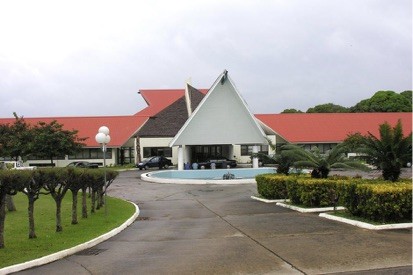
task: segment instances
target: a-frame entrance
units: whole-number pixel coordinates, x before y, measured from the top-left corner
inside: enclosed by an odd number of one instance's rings
[[[178,146],[178,169],[183,169],[184,158],[189,156],[190,152],[183,152],[183,146],[222,145],[245,144],[255,145],[268,144],[264,132],[254,117],[249,110],[245,102],[238,92],[235,86],[229,77],[227,71],[224,71],[217,79],[207,94],[171,142],[170,146]],[[258,160],[253,160],[253,166],[258,166]]]

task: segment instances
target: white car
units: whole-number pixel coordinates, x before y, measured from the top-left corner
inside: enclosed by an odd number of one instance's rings
[[[0,161],[0,169],[17,170],[32,170],[36,169],[36,166],[24,166],[22,162],[20,161]]]

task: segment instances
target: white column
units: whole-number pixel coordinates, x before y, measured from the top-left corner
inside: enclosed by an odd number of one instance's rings
[[[183,149],[181,144],[179,147],[178,145],[178,170],[184,170],[184,162]]]
[[[139,148],[138,147],[138,139],[136,136],[134,139],[134,156],[135,164],[137,164],[141,161],[139,160],[138,159],[138,154],[140,153],[137,151],[141,149]]]
[[[184,146],[184,166],[186,162],[191,162],[190,157],[190,146],[186,146],[188,145]]]
[[[257,168],[259,167],[258,162],[258,157],[254,156],[252,161],[253,163],[253,168]],[[258,153],[258,147],[259,146],[255,145],[254,144],[252,152],[254,155]]]
[[[234,144],[233,144],[229,146],[229,159],[234,159]]]

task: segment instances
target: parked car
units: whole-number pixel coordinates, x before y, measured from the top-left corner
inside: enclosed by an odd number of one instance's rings
[[[229,167],[234,168],[237,166],[237,161],[235,160],[231,160],[227,158],[218,158],[214,159],[208,159],[207,161],[201,162],[198,163],[200,169],[203,166],[207,169],[211,168],[211,163],[215,163],[215,167],[218,168],[227,168],[227,166],[231,166]]]
[[[77,162],[72,162],[67,165],[67,167],[84,168],[91,168],[95,169],[98,168],[98,164],[94,163],[92,163],[85,161],[75,161]]]
[[[22,162],[20,161],[0,161],[0,169],[18,170],[33,170],[37,168],[36,166],[24,166]]]
[[[174,164],[167,158],[162,156],[152,156],[154,157],[147,158],[135,166],[141,170],[144,169],[146,170],[153,167],[159,167],[159,163],[161,160],[162,167],[160,168],[164,168],[167,169]]]

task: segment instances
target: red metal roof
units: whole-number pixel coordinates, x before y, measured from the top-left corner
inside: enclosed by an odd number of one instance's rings
[[[147,116],[154,116],[158,113],[164,109],[169,106],[180,98],[184,96],[186,90],[182,89],[141,89],[139,92],[147,103],[149,106],[134,115]],[[199,89],[200,93],[206,94],[208,91],[208,89]]]
[[[102,126],[107,126],[110,130],[110,134],[111,140],[107,147],[120,147],[124,145],[143,124],[147,121],[148,117],[140,116],[104,116],[100,117],[58,117],[36,118],[23,118],[28,123],[33,125],[41,121],[48,123],[54,120],[63,125],[63,128],[67,130],[78,130],[78,137],[85,138],[85,137],[89,138],[85,141],[86,147],[99,147],[95,140],[95,136],[98,132],[98,129]],[[0,124],[14,123],[15,119],[13,118],[0,118]]]
[[[336,143],[341,142],[350,134],[359,132],[364,135],[369,132],[378,137],[379,137],[379,125],[388,122],[391,126],[395,126],[398,120],[401,119],[404,133],[406,135],[410,134],[412,130],[412,113],[320,113],[312,114],[302,113],[294,114],[257,114],[256,117],[266,125],[289,142],[294,143]]]

